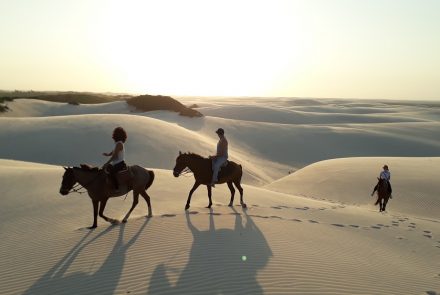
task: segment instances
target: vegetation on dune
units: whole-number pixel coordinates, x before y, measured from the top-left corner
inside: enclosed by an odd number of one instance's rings
[[[8,110],[7,106],[3,104],[6,101],[11,101],[14,99],[24,98],[41,100],[55,102],[67,103],[72,105],[87,104],[94,104],[125,100],[128,104],[133,106],[140,111],[167,110],[177,112],[182,116],[195,117],[199,117],[203,116],[201,113],[191,108],[190,109],[171,97],[158,95],[157,96],[149,95],[131,96],[133,95],[119,94],[118,95],[112,94],[81,92],[54,92],[26,91],[0,91],[0,112],[4,112]]]
[[[5,112],[9,110],[8,106],[6,105],[5,104],[6,101],[12,101],[13,99],[14,98],[6,97],[0,97],[0,112]]]
[[[143,111],[166,110],[177,112],[182,116],[195,117],[202,117],[203,115],[199,112],[193,109],[187,107],[171,97],[158,95],[159,96],[147,95],[141,95],[127,99],[127,103],[135,107],[139,110]]]

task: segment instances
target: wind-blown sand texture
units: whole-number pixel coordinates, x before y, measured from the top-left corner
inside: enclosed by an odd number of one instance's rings
[[[71,105],[28,100],[16,100],[7,104],[11,110],[0,116],[0,294],[432,294],[440,293],[440,169],[440,125],[440,104],[428,103],[359,101],[355,100],[181,98],[185,105],[197,103],[205,118],[187,118],[165,111],[132,114],[125,103],[118,102],[95,105]],[[141,201],[126,224],[111,225],[100,219],[96,230],[85,229],[92,224],[92,204],[86,195],[73,194],[63,197],[58,193],[63,172],[61,165],[78,165],[84,162],[101,166],[104,160],[100,153],[112,149],[111,130],[120,124],[128,131],[127,162],[155,170],[156,179],[148,191],[152,199],[153,217],[146,219],[146,203]],[[187,195],[193,183],[193,177],[173,178],[172,171],[179,150],[196,152],[205,156],[214,153],[216,141],[214,130],[223,126],[230,143],[230,156],[244,166],[244,186],[247,211],[238,206],[228,207],[229,193],[226,185],[217,185],[213,192],[214,208],[206,209],[208,201],[205,187],[200,187],[193,196],[190,211],[183,211]],[[370,195],[381,167],[385,162],[390,166],[394,193],[385,213],[379,213]],[[121,219],[131,206],[132,194],[125,198],[109,199],[106,215]]]

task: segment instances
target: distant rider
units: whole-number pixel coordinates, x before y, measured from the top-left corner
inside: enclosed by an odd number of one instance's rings
[[[390,195],[390,199],[391,198],[392,188],[390,182],[391,175],[389,169],[388,165],[384,165],[383,167],[383,171],[381,171],[379,178],[382,179],[386,180],[388,185],[388,191]],[[372,192],[371,196],[373,196],[375,192],[378,188],[378,183],[374,188],[373,192]]]

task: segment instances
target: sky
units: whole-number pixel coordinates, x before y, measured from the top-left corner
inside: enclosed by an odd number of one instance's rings
[[[440,1],[436,0],[218,0],[37,0],[0,0],[0,90],[60,90],[196,96],[324,97],[338,98],[429,99],[440,100]]]

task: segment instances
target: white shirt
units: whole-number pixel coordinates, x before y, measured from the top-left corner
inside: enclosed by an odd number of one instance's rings
[[[390,181],[390,172],[387,170],[383,170],[380,174],[380,178],[383,179],[388,180],[386,181]]]
[[[124,154],[125,149],[124,145],[122,141],[119,141],[115,143],[115,147],[118,143],[121,143],[122,145],[122,150],[119,151],[114,160],[112,160],[112,165],[115,165],[123,161],[124,161],[125,153]]]

